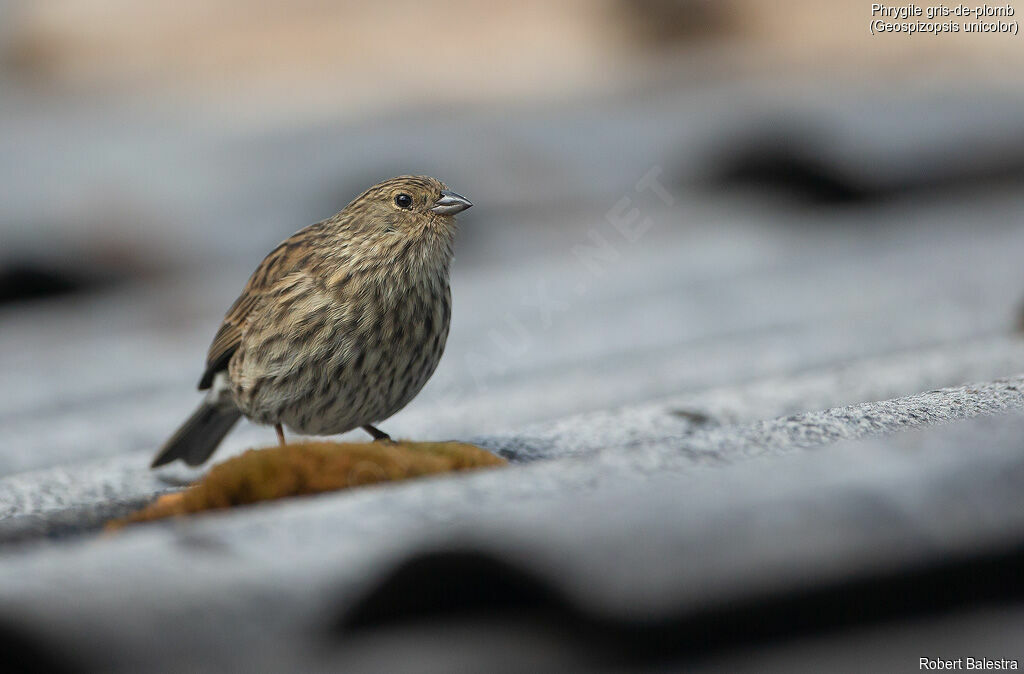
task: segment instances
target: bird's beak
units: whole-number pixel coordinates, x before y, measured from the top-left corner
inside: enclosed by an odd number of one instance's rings
[[[442,190],[439,198],[430,209],[433,213],[445,215],[453,215],[469,208],[473,205],[468,199],[454,192],[447,190]]]

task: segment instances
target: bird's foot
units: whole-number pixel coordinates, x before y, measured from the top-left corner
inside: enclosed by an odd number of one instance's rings
[[[360,427],[365,431],[372,436],[374,441],[387,442],[394,442],[388,434],[373,426],[368,424]]]

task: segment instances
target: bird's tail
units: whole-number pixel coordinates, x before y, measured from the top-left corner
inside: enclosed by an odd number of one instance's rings
[[[202,464],[216,449],[224,437],[240,418],[241,412],[232,405],[217,404],[208,398],[202,402],[198,408],[165,443],[151,464],[152,469],[180,458],[187,464],[194,466]]]

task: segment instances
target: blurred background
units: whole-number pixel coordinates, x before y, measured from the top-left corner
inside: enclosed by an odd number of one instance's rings
[[[782,672],[870,660],[882,672],[917,666],[919,656],[1017,657],[1022,629],[1020,420],[992,420],[993,426],[937,423],[1021,407],[1024,337],[1024,41],[1011,33],[871,34],[871,3],[733,0],[396,1],[286,0],[0,0],[0,645],[37,663],[63,653],[125,671],[392,671],[437,661],[482,671],[572,650],[551,622],[578,623],[593,642],[636,639],[632,653],[657,669],[681,649],[735,660],[724,671],[772,671],[747,656],[761,648]],[[475,203],[461,218],[453,274],[453,324],[442,365],[418,398],[381,427],[399,439],[468,440],[510,457],[515,466],[246,508],[99,537],[101,526],[197,476],[180,465],[150,472],[153,452],[195,407],[206,351],[223,315],[263,256],[293,231],[337,212],[369,185],[405,172],[434,175]],[[446,611],[476,592],[511,626],[467,618],[467,630],[452,629]],[[364,616],[395,616],[398,626],[364,634],[332,626],[371,589]],[[275,443],[273,431],[242,423],[214,458]],[[463,541],[481,543],[528,574],[461,556]],[[537,639],[514,600],[532,587],[540,603]],[[448,565],[416,562],[447,542],[457,553]],[[382,576],[405,559],[423,580]],[[868,445],[800,452],[869,434]],[[344,646],[342,668],[324,648],[326,640]],[[926,424],[930,435],[880,434]]]
[[[868,3],[734,0],[423,2],[180,0],[3,0],[0,7],[0,415],[9,447],[0,458],[0,474],[157,446],[194,404],[205,351],[223,313],[263,255],[294,230],[330,215],[373,182],[400,173],[434,174],[477,204],[463,218],[453,279],[456,311],[447,357],[421,398],[386,426],[392,434],[437,437],[482,433],[692,390],[1014,331],[1024,289],[1024,86],[1021,41],[1010,34],[871,35]],[[986,361],[969,372],[946,369],[929,380],[936,386],[1009,373],[1016,363]],[[917,381],[849,392],[850,401],[916,392]],[[232,436],[235,449],[271,437],[248,427]]]

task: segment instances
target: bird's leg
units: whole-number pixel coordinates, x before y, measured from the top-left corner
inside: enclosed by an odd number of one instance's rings
[[[391,441],[391,437],[386,433],[371,425],[368,424],[361,427],[361,428],[373,437],[374,441]]]
[[[285,437],[283,429],[282,424],[278,423],[274,425],[274,426],[280,446],[284,446],[286,443]]]

